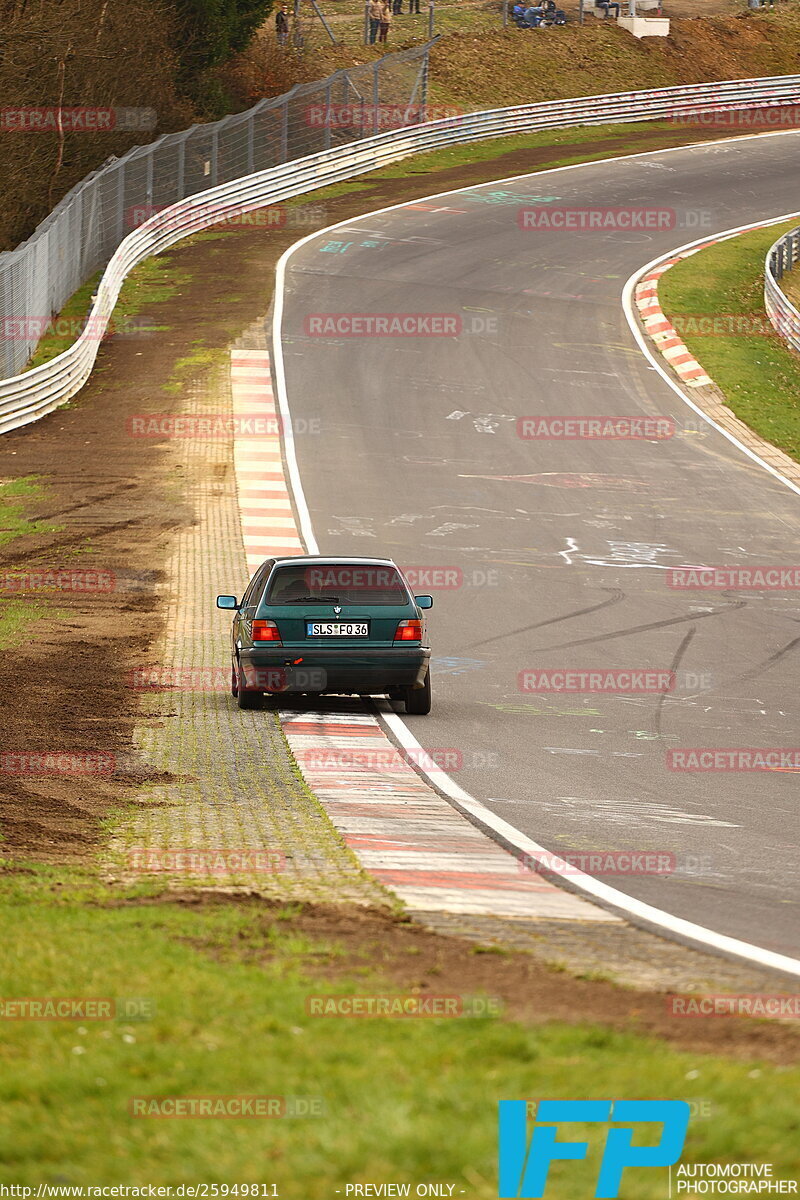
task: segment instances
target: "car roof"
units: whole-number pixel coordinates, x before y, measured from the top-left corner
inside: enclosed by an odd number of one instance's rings
[[[316,563],[328,565],[335,565],[355,563],[382,564],[396,565],[392,559],[388,558],[355,556],[295,555],[293,556],[280,556],[275,558],[276,565],[281,564],[304,563]]]

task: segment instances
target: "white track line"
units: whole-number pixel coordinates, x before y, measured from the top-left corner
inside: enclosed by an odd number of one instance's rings
[[[443,771],[436,771],[436,778],[425,772],[430,781],[466,815],[520,853],[549,862],[557,872],[568,872],[571,885],[605,906],[678,938],[767,968],[800,977],[800,960],[715,932],[640,901],[570,866],[501,818],[459,786]],[[282,255],[276,267],[272,330],[274,383],[283,422],[286,459],[301,532],[308,553],[319,553],[297,462],[286,383],[282,345],[282,331],[286,267],[291,256],[309,242],[336,229],[417,203],[483,187],[565,171],[581,169],[695,148],[690,145],[605,159],[490,181],[406,201],[343,220],[300,239]],[[630,311],[631,296],[636,280],[664,258],[674,255],[674,250],[648,264],[628,280],[622,294],[622,303],[640,349],[650,360],[671,388],[699,415],[748,456],[800,495],[797,487],[714,422],[686,396],[650,354]],[[424,749],[402,719],[396,713],[383,711],[381,716],[403,747],[424,753]],[[700,143],[703,148],[761,137],[792,136],[794,130]],[[791,219],[791,213],[763,224]],[[710,240],[706,237],[679,249]]]

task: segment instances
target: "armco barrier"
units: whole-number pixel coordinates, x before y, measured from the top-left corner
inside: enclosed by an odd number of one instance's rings
[[[766,256],[765,270],[764,298],[766,311],[772,324],[776,330],[789,344],[794,349],[800,352],[800,312],[791,302],[780,287],[778,282],[786,271],[792,269],[800,258],[800,228],[789,232],[771,246]]]
[[[800,105],[800,76],[793,75],[560,100],[472,113],[408,127],[321,152],[228,182],[164,209],[124,238],[111,258],[99,284],[85,330],[68,350],[44,365],[0,382],[0,433],[20,427],[44,415],[80,391],[91,371],[99,346],[99,333],[106,327],[125,276],[135,265],[190,235],[225,220],[227,216],[245,212],[355,177],[414,154],[450,145],[539,130],[669,118],[690,121],[699,114]]]
[[[393,127],[423,121],[427,93],[428,59],[432,41],[336,72],[323,80],[297,85],[282,95],[260,101],[248,110],[164,136],[109,160],[73,187],[20,246],[0,254],[0,328],[10,335],[0,339],[0,379],[24,370],[38,341],[38,330],[49,316],[60,311],[73,293],[96,273],[104,269],[126,235],[148,215],[222,184],[383,132],[382,116],[400,113]],[[350,112],[352,120],[345,123],[313,119],[324,110]]]

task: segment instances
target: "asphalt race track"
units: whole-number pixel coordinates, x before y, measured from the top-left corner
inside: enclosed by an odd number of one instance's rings
[[[798,798],[798,775],[784,771],[695,773],[667,769],[667,753],[682,748],[797,747],[800,608],[797,591],[677,590],[666,585],[666,569],[685,565],[788,566],[800,562],[798,497],[685,406],[636,347],[619,300],[626,279],[657,255],[707,234],[797,210],[800,189],[800,134],[793,133],[657,153],[485,185],[371,216],[307,240],[288,259],[283,330],[286,380],[303,486],[320,552],[391,554],[404,568],[439,568],[433,595],[434,712],[407,722],[426,749],[448,751],[454,779],[506,820],[553,852],[651,850],[676,857],[670,873],[600,876],[622,891],[691,921],[783,954],[800,954]],[[519,672],[535,668],[674,670],[675,690],[658,694],[549,694],[519,690]],[[676,421],[674,437],[648,440],[525,440],[516,434],[519,417],[664,416]],[[462,319],[459,336],[311,336],[309,318],[321,313],[450,314]],[[629,208],[673,212],[654,229],[522,230],[517,215],[524,209]]]

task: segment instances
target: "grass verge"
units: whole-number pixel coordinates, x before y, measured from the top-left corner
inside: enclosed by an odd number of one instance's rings
[[[0,548],[19,538],[40,535],[55,531],[56,527],[44,521],[30,518],[26,512],[27,503],[41,499],[43,490],[35,476],[26,476],[0,483]],[[40,606],[28,598],[24,599],[13,594],[13,580],[2,579],[0,583],[0,650],[19,643],[32,622],[43,615]],[[11,576],[18,571],[10,571]]]
[[[167,300],[178,292],[186,279],[184,273],[176,270],[167,253],[145,260],[125,280],[115,307],[109,331],[102,336],[130,336],[140,333],[151,333],[167,328],[147,321],[146,326],[138,327],[133,325],[133,319],[146,307]],[[72,295],[40,340],[26,370],[42,365],[65,351],[76,341],[87,318],[100,277],[99,271]]]
[[[0,879],[0,919],[5,930],[0,992],[5,997],[90,997],[130,1002],[114,1020],[4,1020],[0,1098],[6,1116],[0,1180],[95,1184],[135,1181],[171,1182],[276,1183],[279,1195],[322,1200],[353,1180],[446,1181],[476,1200],[495,1198],[497,1100],[541,1096],[702,1098],[704,1117],[692,1120],[683,1160],[736,1159],[746,1145],[748,1161],[773,1161],[777,1177],[793,1170],[795,1115],[791,1098],[800,1083],[800,1070],[675,1051],[650,1038],[586,1025],[551,1023],[527,1027],[500,1019],[322,1019],[308,1015],[306,1001],[312,993],[366,994],[381,989],[380,979],[368,973],[337,974],[335,983],[320,983],[310,965],[337,949],[292,932],[292,909],[279,910],[267,934],[255,925],[256,907],[234,904],[148,903],[108,892],[93,873],[27,866]],[[132,1096],[234,1096],[304,1097],[321,1106],[322,1115],[304,1119],[146,1119],[128,1114]],[[587,1163],[555,1166],[550,1191],[554,1197],[592,1194],[601,1139],[585,1128],[592,1149]],[[665,1195],[665,1171],[628,1171],[621,1195],[646,1200]]]
[[[764,261],[769,245],[797,224],[797,220],[746,233],[708,248],[673,266],[659,281],[659,302],[688,348],[720,388],[734,414],[767,440],[800,462],[800,358],[789,349],[768,323],[763,304]],[[732,328],[732,332],[715,332],[712,336],[690,332],[699,317],[721,318],[719,328]]]

